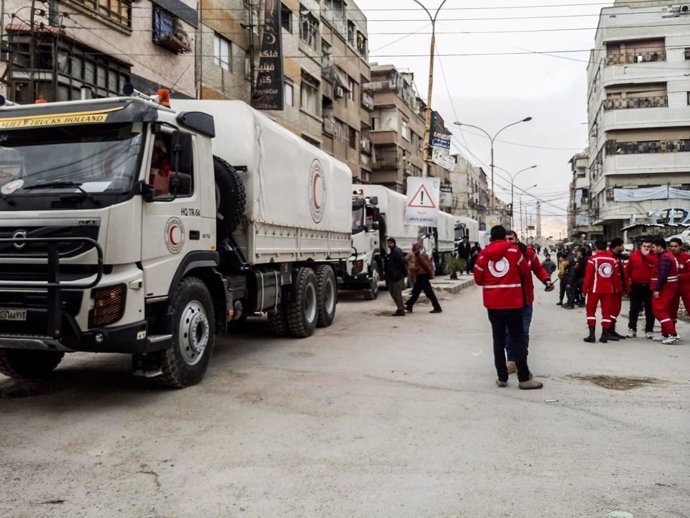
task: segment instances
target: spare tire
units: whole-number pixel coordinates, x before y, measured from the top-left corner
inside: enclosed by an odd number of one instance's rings
[[[214,156],[213,160],[216,197],[217,227],[217,231],[218,241],[222,241],[231,235],[241,222],[246,208],[246,193],[244,185],[238,173],[231,165],[221,158]]]

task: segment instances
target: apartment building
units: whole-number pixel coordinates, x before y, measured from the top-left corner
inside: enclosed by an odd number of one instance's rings
[[[179,97],[195,97],[195,35],[198,17],[196,2],[180,0],[160,0],[133,3],[127,0],[113,0],[104,3],[91,0],[69,0],[62,2],[44,2],[8,0],[3,3],[0,19],[2,47],[0,72],[3,79],[0,88],[9,100],[21,103],[32,103],[39,98],[49,101],[60,101],[83,98],[104,97],[121,94],[123,85],[129,82],[142,91],[154,91],[160,87],[172,88]]]
[[[604,237],[608,239],[621,234],[621,229],[631,221],[647,218],[652,214],[690,205],[690,42],[690,4],[673,4],[666,1],[616,1],[612,7],[602,9],[588,68],[589,180],[590,225],[601,225]]]
[[[465,157],[461,155],[455,155],[455,167],[450,176],[453,190],[451,211],[453,215],[468,217],[478,221],[480,230],[486,230],[486,218],[488,210],[489,191],[486,172],[481,167],[475,166]]]
[[[575,155],[569,160],[572,176],[569,192],[569,199],[567,215],[567,227],[568,235],[572,241],[599,239],[603,237],[603,226],[592,224],[592,211],[590,194],[591,190],[589,176],[589,159],[586,151]]]
[[[371,148],[368,138],[370,111],[373,107],[371,96],[361,87],[369,80],[367,21],[355,4],[339,0],[285,0],[280,4],[284,86],[284,105],[282,110],[265,111],[267,115],[303,138],[349,165],[356,181],[369,181],[371,172]],[[201,13],[198,74],[200,97],[207,99],[241,99],[249,102],[252,96],[251,77],[258,67],[261,50],[260,33],[265,20],[263,8],[266,4],[258,0],[203,0]]]

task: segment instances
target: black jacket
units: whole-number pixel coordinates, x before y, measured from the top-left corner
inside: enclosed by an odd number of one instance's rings
[[[385,256],[386,261],[385,270],[385,278],[387,281],[394,282],[402,280],[407,276],[407,261],[400,247],[394,246],[390,251],[388,255]]]

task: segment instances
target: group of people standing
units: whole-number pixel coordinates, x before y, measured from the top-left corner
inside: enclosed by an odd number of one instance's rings
[[[624,264],[620,256],[623,248],[620,238],[611,239],[608,249],[604,241],[595,241],[595,253],[587,261],[583,290],[587,295],[587,323],[589,332],[584,341],[595,342],[596,308],[601,308],[601,332],[599,342],[616,341],[637,336],[639,315],[643,310],[645,315],[645,338],[657,339],[666,344],[676,344],[682,340],[675,329],[681,299],[690,316],[690,254],[682,250],[682,241],[676,237],[667,241],[662,237],[642,239],[639,246]],[[630,298],[630,305],[627,336],[620,335],[615,328],[621,310],[623,297],[626,293]],[[653,329],[655,319],[661,324],[661,336],[654,336]]]
[[[660,340],[667,345],[682,341],[675,328],[681,299],[690,316],[690,253],[683,251],[681,239],[671,238],[668,243],[661,237],[643,239],[635,252],[625,262],[623,240],[616,237],[609,242],[595,241],[593,254],[586,245],[558,253],[558,265],[551,261],[548,249],[544,251],[544,263],[540,262],[537,250],[520,242],[516,233],[498,225],[490,229],[490,244],[483,249],[473,250],[465,239],[458,248],[459,257],[468,261],[476,284],[482,287],[484,304],[491,324],[497,387],[507,387],[509,374],[516,373],[520,389],[539,389],[544,385],[533,378],[528,366],[529,334],[534,296],[534,277],[545,286],[545,292],[554,290],[550,275],[557,270],[561,286],[558,304],[568,309],[585,306],[588,331],[585,342],[596,342],[596,309],[600,308],[602,329],[599,341],[604,343],[637,337],[639,314],[644,311],[646,337]],[[411,311],[422,290],[433,304],[432,313],[440,313],[441,309],[430,283],[434,273],[431,262],[419,243],[415,243],[407,257],[397,246],[394,239],[389,239],[386,277],[391,295],[397,304],[396,317]],[[616,326],[624,295],[630,295],[630,305],[627,336],[618,333]],[[403,302],[404,281],[410,266],[416,277],[411,298]],[[655,319],[661,323],[661,336],[657,337],[652,333]]]

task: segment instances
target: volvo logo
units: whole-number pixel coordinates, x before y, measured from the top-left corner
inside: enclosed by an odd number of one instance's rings
[[[27,232],[24,230],[16,230],[12,236],[13,239],[26,239],[27,237]],[[19,250],[23,249],[26,245],[26,242],[14,242],[14,247]]]

